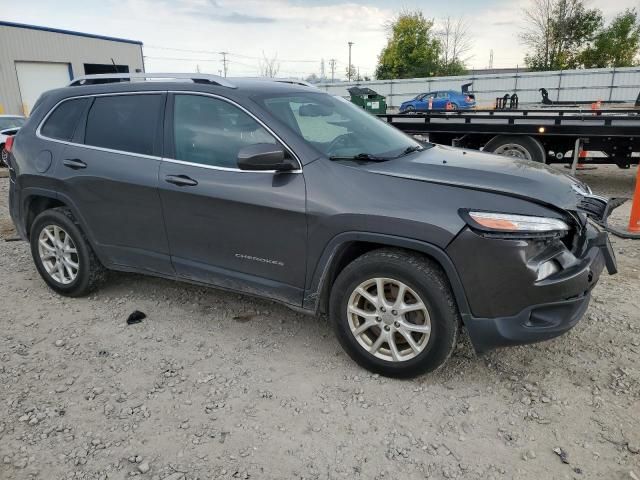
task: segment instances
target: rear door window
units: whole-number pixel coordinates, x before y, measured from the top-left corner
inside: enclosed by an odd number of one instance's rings
[[[87,104],[91,100],[88,98],[80,98],[65,101],[56,107],[54,111],[48,117],[41,129],[41,134],[46,137],[66,141],[70,141],[74,134],[75,130]]]
[[[163,94],[128,94],[96,97],[88,113],[85,135],[85,144],[120,151],[146,155],[158,155],[157,140],[162,115],[163,99]]]

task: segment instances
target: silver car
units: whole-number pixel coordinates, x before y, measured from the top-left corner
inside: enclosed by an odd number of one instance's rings
[[[7,162],[8,154],[4,148],[7,137],[15,134],[25,122],[26,118],[22,116],[12,115],[0,115],[0,166],[4,165],[8,166]]]

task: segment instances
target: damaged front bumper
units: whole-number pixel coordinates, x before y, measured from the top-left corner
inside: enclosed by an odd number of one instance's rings
[[[532,238],[520,239],[487,237],[467,228],[463,230],[447,249],[460,275],[471,312],[463,321],[477,352],[482,352],[502,346],[532,343],[549,339],[560,335],[576,325],[588,307],[591,291],[598,282],[601,272],[606,268],[609,274],[617,273],[616,259],[607,234],[585,220],[579,237],[574,244],[560,238]],[[546,271],[547,265],[553,265],[552,269]]]

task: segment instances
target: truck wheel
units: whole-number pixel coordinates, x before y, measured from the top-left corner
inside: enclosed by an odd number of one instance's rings
[[[407,378],[437,369],[449,358],[456,344],[460,322],[457,308],[446,277],[437,264],[424,257],[393,249],[380,249],[368,253],[356,259],[341,272],[332,288],[330,302],[330,315],[338,340],[351,358],[361,366],[373,372],[392,377]]]
[[[546,153],[544,148],[540,141],[530,136],[496,136],[489,141],[484,147],[483,151],[511,157],[534,161],[541,163],[546,163]]]
[[[69,210],[64,208],[57,208],[41,212],[33,222],[30,232],[30,238],[31,252],[38,272],[51,289],[62,295],[73,297],[85,295],[92,291],[104,278],[106,271],[95,255],[84,235],[74,221]]]

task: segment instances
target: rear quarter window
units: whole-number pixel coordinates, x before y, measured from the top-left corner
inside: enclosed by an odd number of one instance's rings
[[[157,136],[161,119],[163,103],[163,96],[159,94],[132,94],[127,95],[120,95],[96,97],[88,113],[85,135],[85,144],[120,151],[148,155],[154,155]]]
[[[89,100],[88,98],[80,98],[65,101],[58,105],[52,113],[48,117],[41,129],[41,134],[46,137],[60,140],[71,141],[81,116]]]

